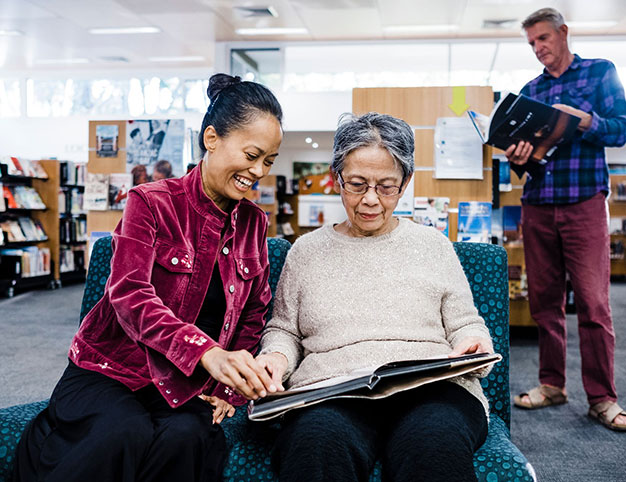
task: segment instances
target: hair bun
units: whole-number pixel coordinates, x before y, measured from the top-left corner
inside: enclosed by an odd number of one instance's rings
[[[209,85],[207,89],[207,94],[211,102],[212,103],[223,90],[234,85],[241,83],[241,77],[237,76],[233,76],[223,73],[219,73],[212,76],[209,80]]]

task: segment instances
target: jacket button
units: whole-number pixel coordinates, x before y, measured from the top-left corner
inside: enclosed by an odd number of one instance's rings
[[[171,401],[175,404],[179,403],[178,402],[178,398],[177,400],[176,398]]]
[[[168,388],[166,391],[166,394],[170,394],[171,392],[170,388],[169,390]]]
[[[234,285],[230,285],[229,288],[229,292],[232,293],[236,290],[235,289]]]
[[[244,269],[244,273],[248,274],[249,272],[249,270],[246,266]]]
[[[224,330],[227,331],[229,328],[229,322],[227,322],[224,326]]]
[[[179,261],[177,257],[173,257],[171,260],[171,262],[173,265],[177,265]]]
[[[224,255],[228,255],[229,251],[229,248],[228,247],[224,247],[222,250],[222,251]]]

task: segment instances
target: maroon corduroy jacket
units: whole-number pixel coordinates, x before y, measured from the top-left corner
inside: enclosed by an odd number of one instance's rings
[[[203,192],[200,165],[181,179],[171,179],[140,185],[130,190],[123,218],[113,234],[111,272],[102,298],[86,316],[72,342],[69,353],[70,359],[80,367],[104,374],[135,390],[153,383],[172,407],[177,407],[202,392],[216,395],[237,406],[246,401],[227,387],[216,382],[199,363],[201,356],[215,344],[229,350],[254,350],[259,340],[271,294],[268,282],[269,267],[266,243],[267,219],[264,212],[246,199],[239,201],[230,214],[221,211]],[[205,297],[216,259],[218,264],[226,298],[226,313],[219,340],[213,340],[194,325]]]

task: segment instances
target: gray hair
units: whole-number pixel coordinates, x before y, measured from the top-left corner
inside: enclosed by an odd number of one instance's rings
[[[332,171],[338,173],[343,171],[345,158],[352,152],[360,148],[372,146],[379,146],[387,150],[396,164],[402,171],[402,183],[414,172],[414,133],[410,126],[404,121],[389,115],[371,112],[360,116],[348,113],[340,116],[338,127],[334,136],[333,159],[331,166]]]
[[[542,8],[532,13],[524,20],[522,22],[521,27],[525,30],[540,22],[547,22],[551,24],[555,30],[557,30],[566,23],[563,16],[560,12],[553,8]]]

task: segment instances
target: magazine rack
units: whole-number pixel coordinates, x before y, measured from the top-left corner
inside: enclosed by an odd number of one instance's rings
[[[534,481],[534,471],[523,455],[510,439],[508,288],[507,258],[503,248],[491,245],[475,243],[455,243],[454,247],[469,280],[476,306],[488,325],[494,342],[494,349],[504,357],[481,383],[490,403],[490,422],[487,440],[474,456],[474,464],[478,480]],[[270,466],[270,451],[280,425],[276,423],[248,422],[245,406],[239,408],[234,417],[223,422],[229,448],[229,456],[224,473],[224,481],[268,481],[277,479]],[[0,481],[8,480],[13,466],[15,450],[25,424],[47,406],[47,400],[23,405],[0,409],[0,426],[3,436],[0,440]],[[96,242],[92,253],[80,315],[81,319],[101,297],[110,271],[111,237],[105,237]],[[268,238],[268,252],[270,263],[270,286],[273,294],[290,244],[286,240]],[[369,481],[379,481],[381,476],[381,464],[377,464]]]

